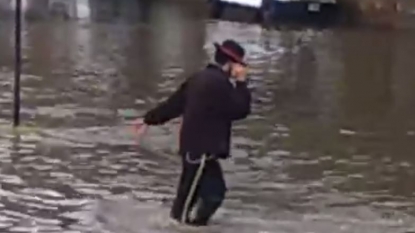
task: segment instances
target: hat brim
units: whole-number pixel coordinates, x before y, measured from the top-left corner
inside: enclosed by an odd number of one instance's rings
[[[225,48],[219,44],[218,43],[214,43],[214,45],[216,49],[221,51],[222,52],[231,59],[231,60],[244,66],[247,66],[247,63],[244,61],[238,56],[231,51]]]

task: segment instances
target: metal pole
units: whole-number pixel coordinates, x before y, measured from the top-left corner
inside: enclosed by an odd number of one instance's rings
[[[22,13],[22,4],[21,0],[15,0],[16,1],[15,18],[15,68],[14,91],[14,117],[13,126],[15,127],[19,126],[20,122],[20,101],[21,103],[20,94],[20,81],[22,61],[21,48],[21,35]]]

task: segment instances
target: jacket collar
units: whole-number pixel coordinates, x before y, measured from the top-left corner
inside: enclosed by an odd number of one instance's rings
[[[230,74],[224,71],[220,66],[221,65],[219,65],[215,63],[209,63],[206,68],[209,69],[217,70],[219,72],[223,75],[227,77],[230,77]]]

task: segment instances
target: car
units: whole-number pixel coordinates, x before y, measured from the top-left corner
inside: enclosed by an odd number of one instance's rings
[[[304,25],[312,25],[310,24],[325,26],[333,24],[338,22],[340,18],[340,6],[337,2],[337,0],[208,0],[211,4],[211,16],[214,18],[221,18],[226,20],[252,22],[261,23],[267,25],[297,24]]]
[[[208,0],[210,7],[210,16],[215,19],[222,19],[232,21],[255,23],[261,20],[260,17],[261,10],[263,0]]]

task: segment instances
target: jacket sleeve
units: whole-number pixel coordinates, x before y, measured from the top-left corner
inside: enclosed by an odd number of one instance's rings
[[[210,100],[210,110],[215,114],[219,115],[232,121],[244,119],[250,114],[251,110],[251,94],[248,88],[247,82],[243,82],[237,81],[234,88],[230,82],[229,84],[227,80],[216,80],[210,82],[209,87],[210,97],[208,97]]]
[[[185,82],[180,86],[178,90],[171,95],[168,99],[161,103],[156,107],[145,114],[144,119],[144,123],[148,125],[160,125],[165,123],[169,121],[182,115],[186,99],[185,95],[187,82]]]

